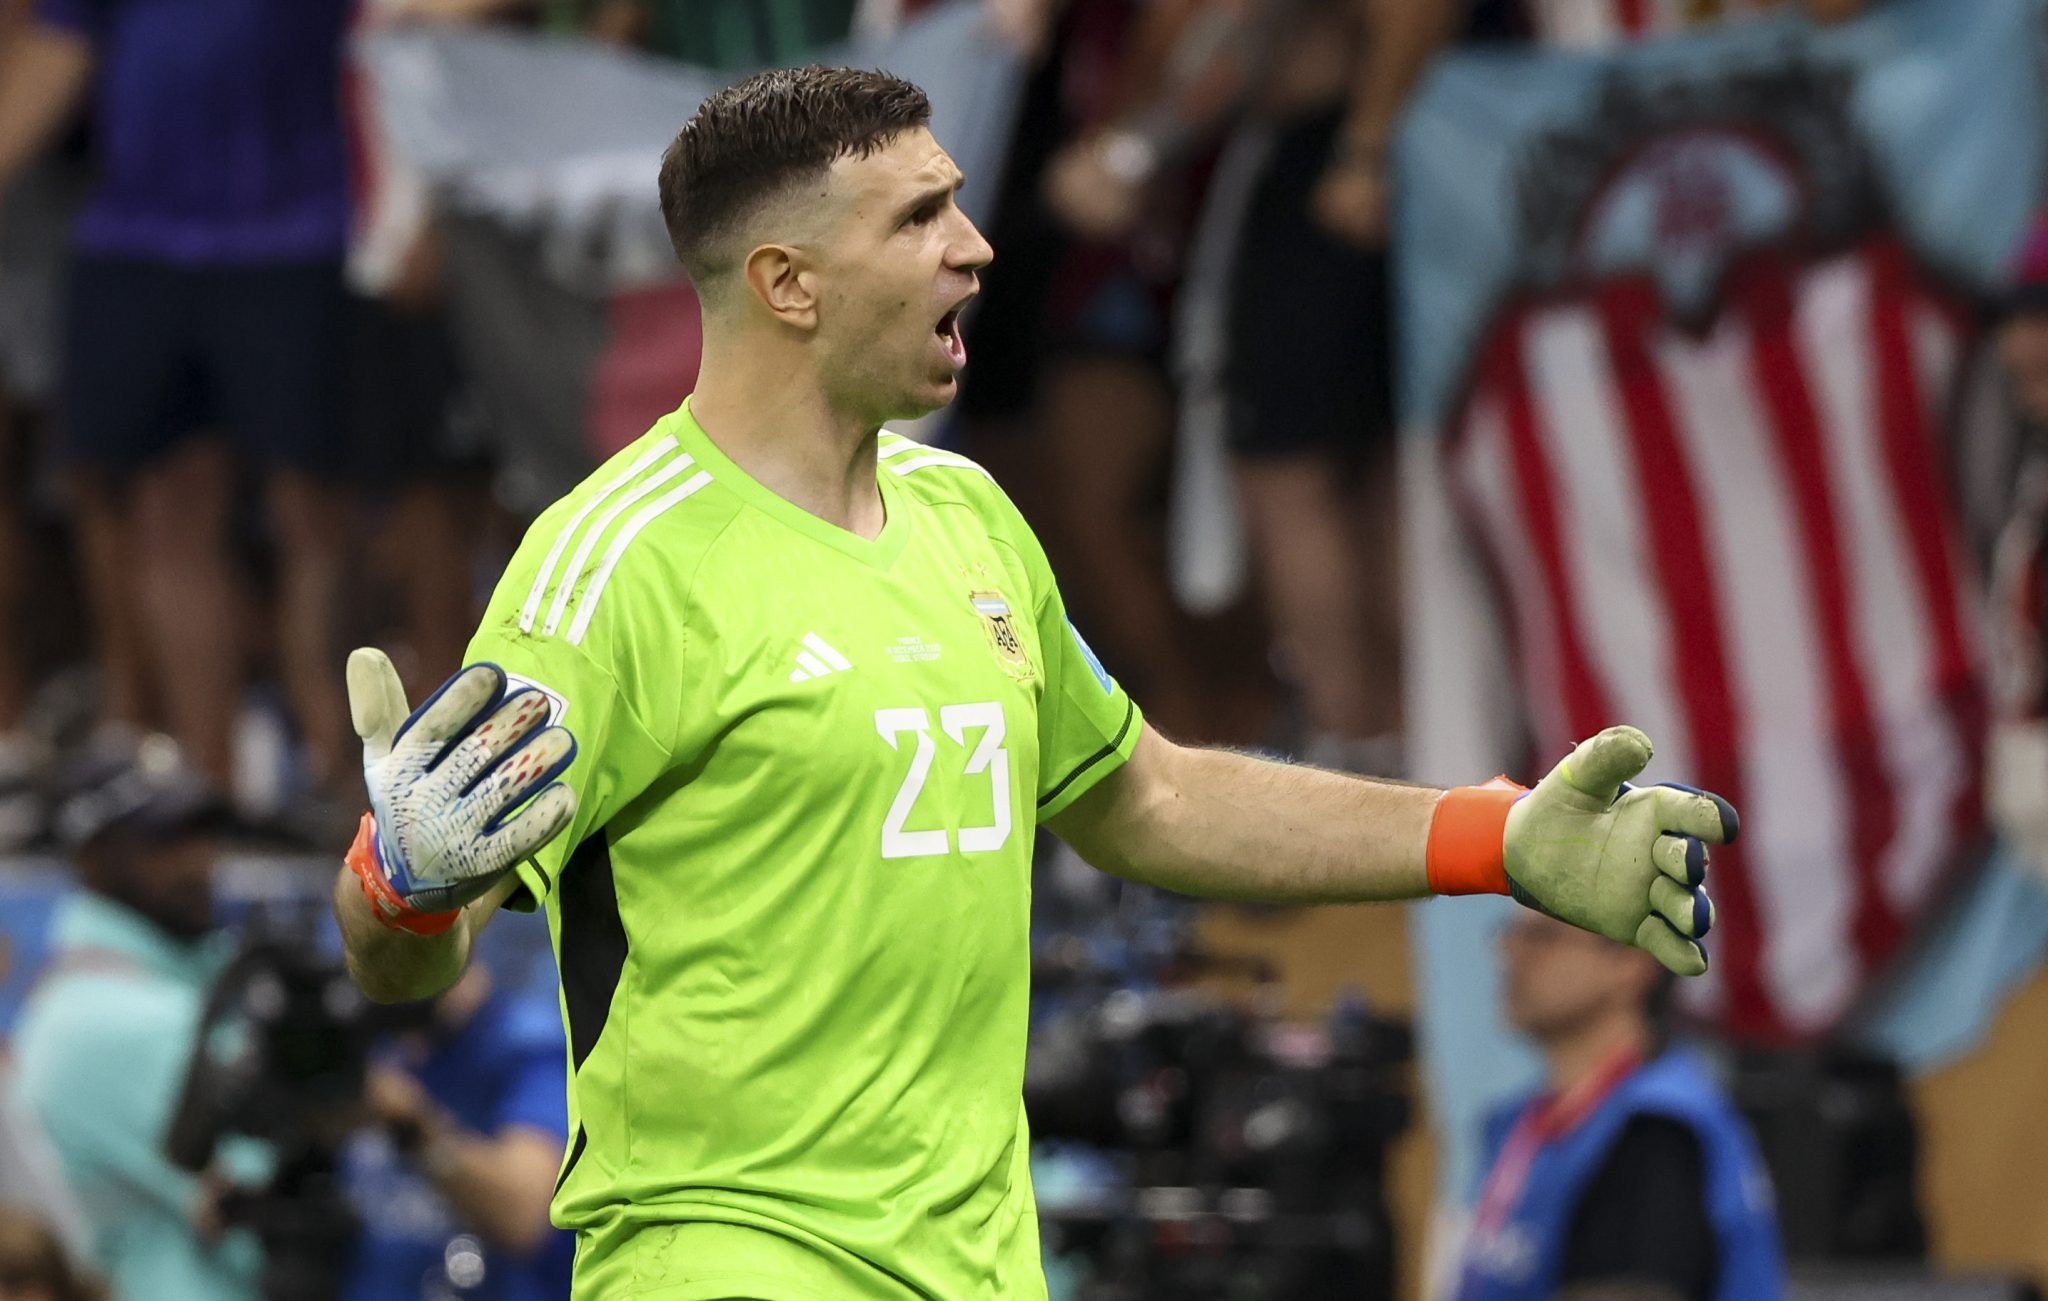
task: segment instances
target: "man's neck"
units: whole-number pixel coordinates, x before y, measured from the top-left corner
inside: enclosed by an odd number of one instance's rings
[[[714,352],[708,340],[690,410],[699,425],[725,455],[768,490],[824,521],[871,541],[887,522],[877,480],[876,443],[879,425],[837,410],[800,358],[773,355],[779,350],[731,348]]]
[[[1626,1056],[1639,1059],[1647,1055],[1650,1039],[1648,1029],[1637,1015],[1618,1013],[1594,1021],[1543,1046],[1548,1083],[1554,1098],[1569,1098],[1617,1059]]]

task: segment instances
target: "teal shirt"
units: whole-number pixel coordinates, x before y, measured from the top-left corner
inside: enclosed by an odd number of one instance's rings
[[[32,994],[17,1025],[15,1089],[54,1145],[90,1226],[97,1266],[109,1280],[116,1301],[256,1301],[261,1252],[250,1235],[238,1231],[204,1244],[191,1227],[199,1182],[163,1156],[164,1139],[191,1054],[206,992],[229,952],[218,943],[182,944],[168,937],[131,909],[82,891],[61,904],[53,923],[52,968]]]

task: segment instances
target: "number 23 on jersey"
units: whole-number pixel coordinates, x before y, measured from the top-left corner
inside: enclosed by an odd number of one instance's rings
[[[990,852],[1004,847],[1012,832],[1011,788],[1004,712],[997,701],[942,706],[937,713],[937,726],[952,743],[944,762],[961,762],[964,753],[963,776],[989,775],[992,819],[986,824],[959,827],[957,847],[962,854]],[[881,830],[881,857],[891,859],[944,855],[954,847],[948,829],[906,830],[905,825],[939,759],[931,712],[923,706],[878,709],[875,713],[876,731],[893,750],[902,751],[906,735],[914,739],[909,768],[895,796]]]

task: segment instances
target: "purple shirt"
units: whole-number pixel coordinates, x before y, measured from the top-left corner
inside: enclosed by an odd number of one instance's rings
[[[88,252],[141,256],[195,264],[245,263],[341,256],[349,219],[348,168],[341,103],[341,63],[353,0],[38,0],[41,19],[90,37],[98,60],[94,105],[100,168],[96,189],[77,226],[77,243]]]

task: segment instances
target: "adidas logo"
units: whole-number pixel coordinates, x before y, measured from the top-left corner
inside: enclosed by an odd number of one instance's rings
[[[801,682],[852,668],[851,664],[843,655],[812,632],[801,638],[804,649],[799,651],[797,658],[798,668],[792,671],[788,677],[791,682]]]

